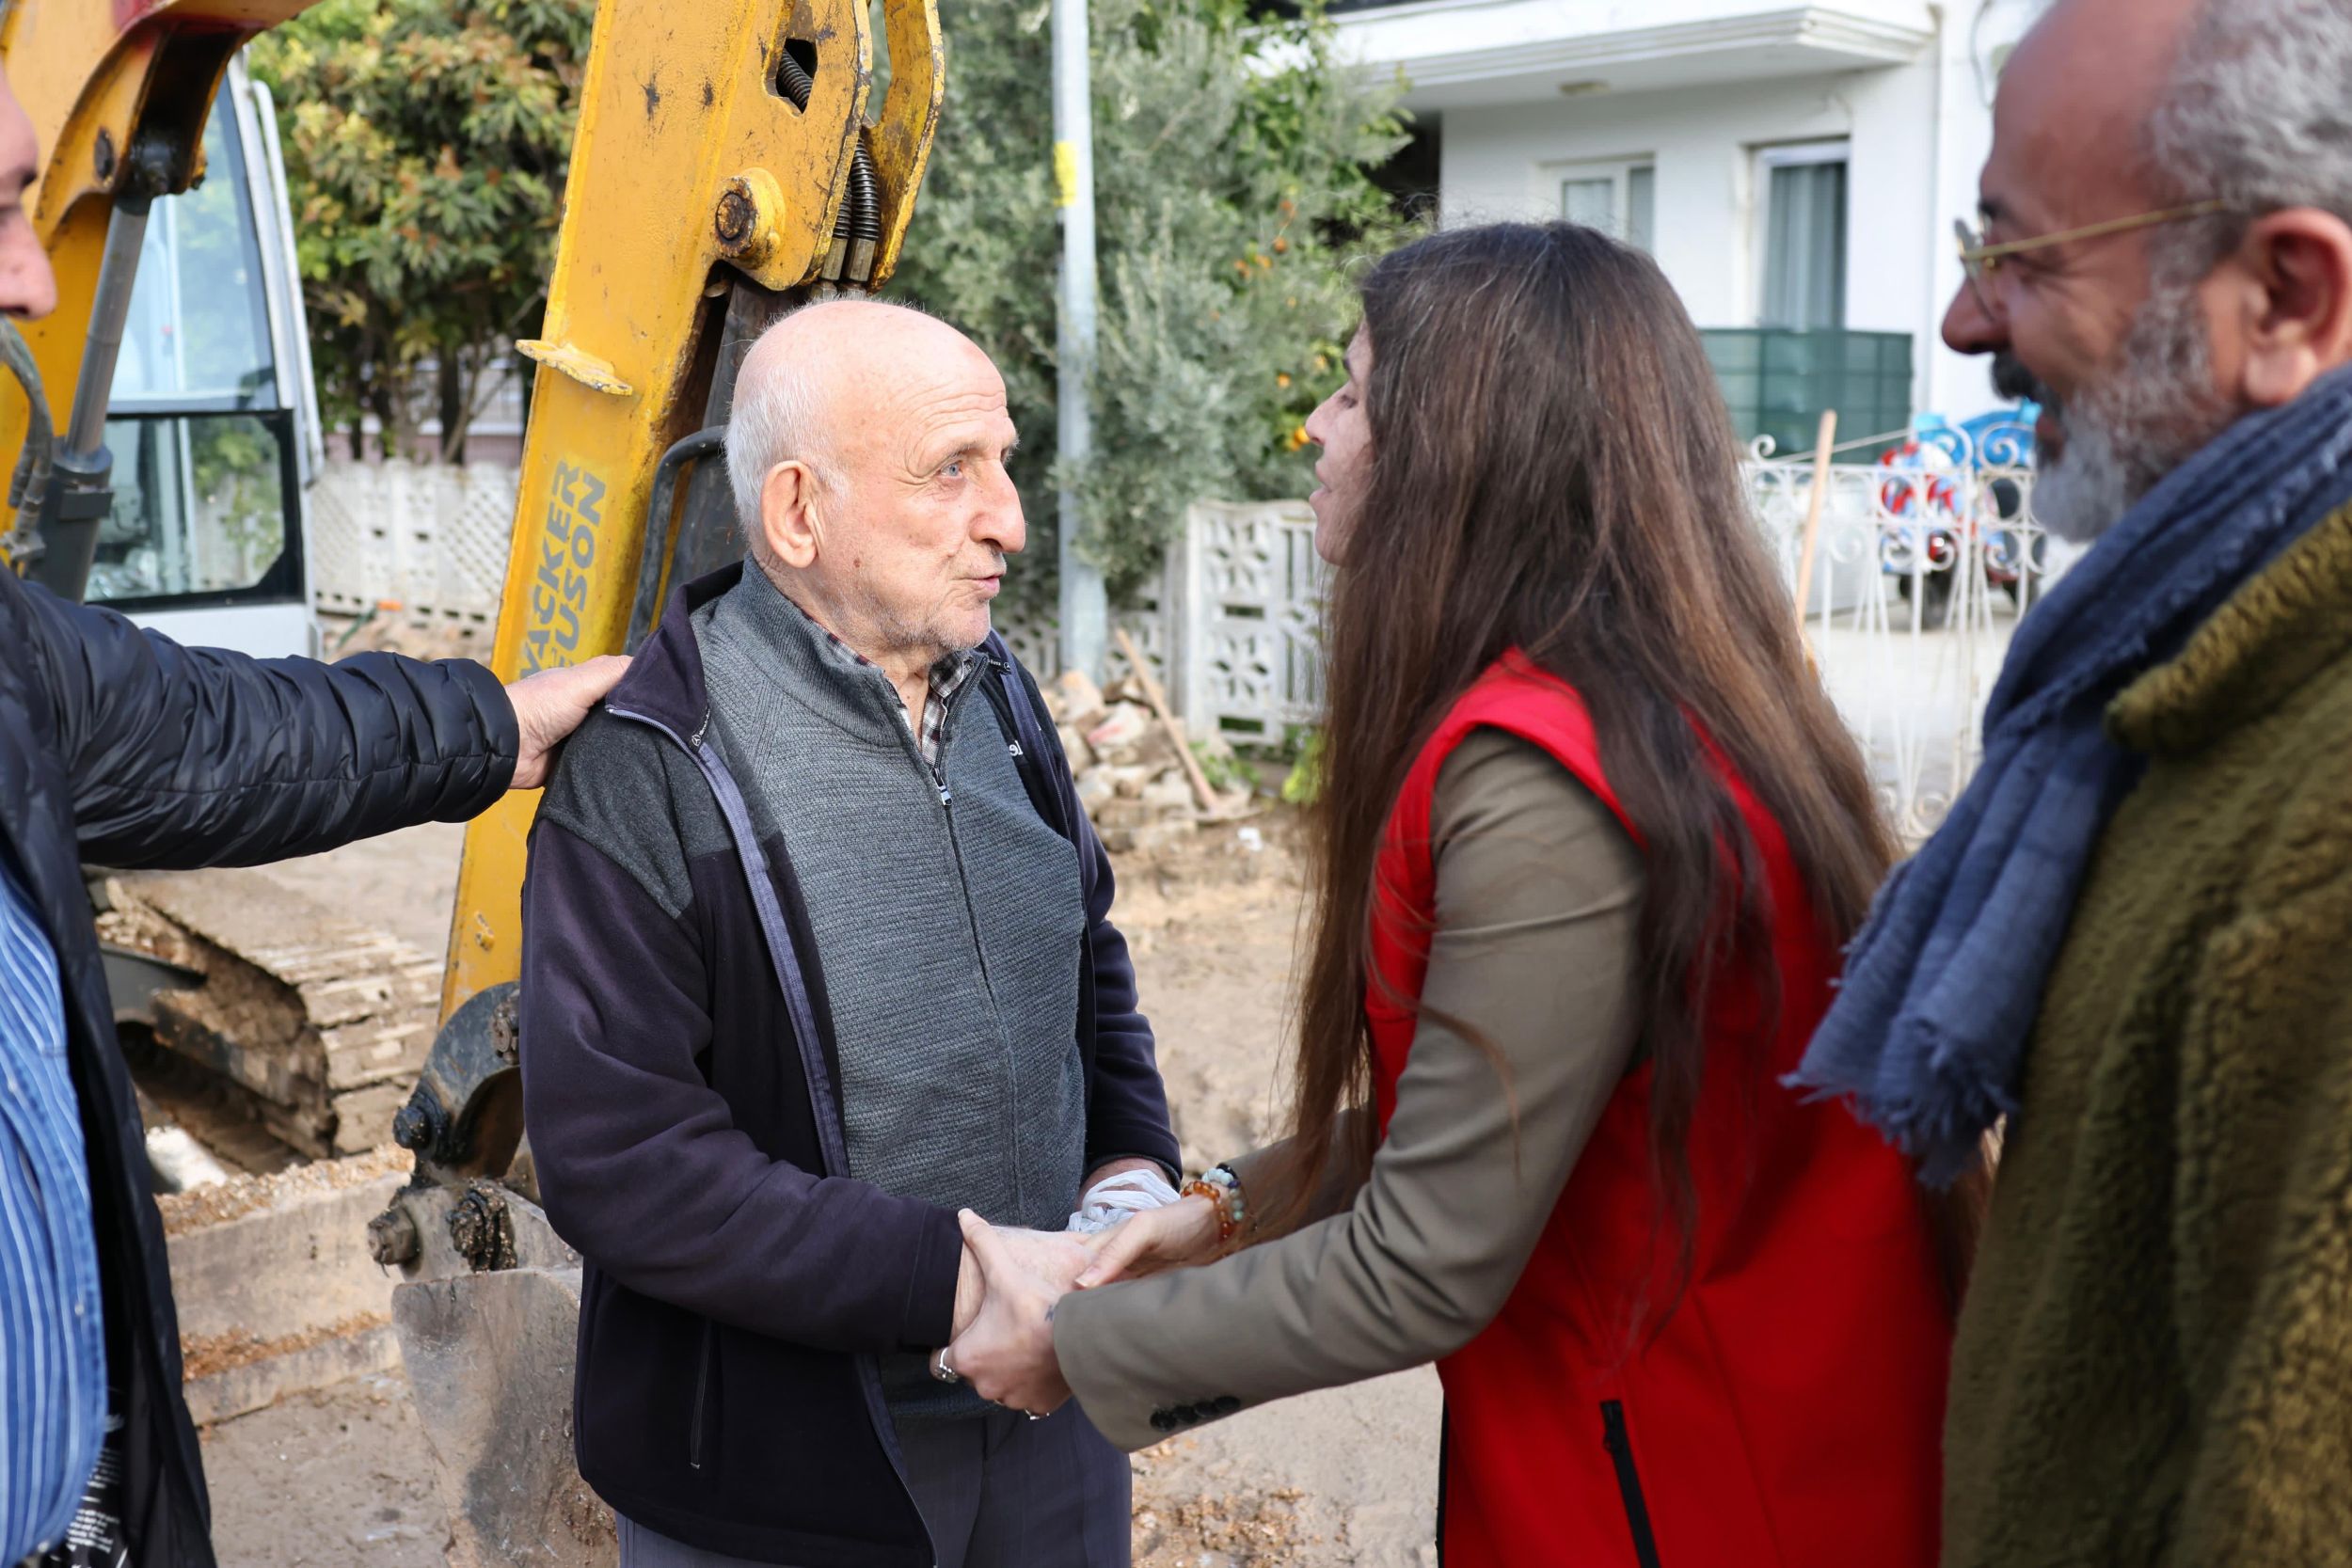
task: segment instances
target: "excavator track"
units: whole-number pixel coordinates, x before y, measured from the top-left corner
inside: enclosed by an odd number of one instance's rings
[[[335,913],[255,870],[222,870],[105,876],[100,883],[102,940],[120,952],[142,954],[187,973],[198,984],[157,988],[140,1003],[119,1000],[119,1022],[146,1023],[159,1048],[206,1069],[240,1091],[270,1134],[299,1153],[318,1160],[362,1152],[390,1142],[393,1119],[412,1089],[434,1040],[443,967],[440,958]]]

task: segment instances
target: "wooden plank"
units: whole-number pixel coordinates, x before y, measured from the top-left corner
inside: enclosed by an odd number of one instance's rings
[[[1800,637],[1804,635],[1807,603],[1810,597],[1821,521],[1827,498],[1837,416],[1836,409],[1828,409],[1820,415],[1814,458],[1812,483],[1804,528],[1795,594],[1795,608]]]
[[[1169,711],[1164,692],[1125,628],[1117,627],[1114,636],[1142,688],[1148,704],[1171,740],[1201,812],[1212,815],[1219,804],[1201,766],[1189,748],[1182,724]]]

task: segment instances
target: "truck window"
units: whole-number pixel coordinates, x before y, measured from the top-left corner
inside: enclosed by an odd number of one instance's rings
[[[284,393],[273,342],[251,166],[232,105],[233,85],[224,83],[207,124],[205,182],[183,195],[157,199],[146,238],[111,396],[105,440],[113,455],[114,508],[102,529],[87,597],[135,610],[303,597],[294,412]]]

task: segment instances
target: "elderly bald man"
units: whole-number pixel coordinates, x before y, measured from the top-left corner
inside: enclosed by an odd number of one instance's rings
[[[2043,405],[2034,509],[2051,529],[2094,545],[2021,624],[1985,719],[1985,768],[1864,932],[1803,1076],[1842,1092],[1945,1177],[1973,1163],[1979,1134],[2010,1112],[1987,1228],[1958,1333],[1947,1427],[1946,1566],[2342,1563],[2352,1551],[2352,8],[2343,0],[2059,0],[2005,67],[1965,277],[1944,325],[1953,348],[1992,356],[1996,386]]]
[[[977,1307],[983,1283],[958,1229],[961,1209],[1000,1225],[1029,1268],[1068,1283],[1086,1255],[1062,1227],[1096,1182],[1176,1170],[1177,1148],[1124,942],[1110,919],[1114,883],[1032,681],[992,631],[990,606],[1026,534],[1006,463],[1016,440],[1000,375],[977,345],[934,319],[875,302],[808,307],[769,329],[743,364],[726,455],[750,560],[677,592],[629,677],[575,739],[537,816],[525,895],[521,1034],[527,1120],[547,1212],[586,1260],[574,1426],[581,1473],[622,1517],[623,1563],[1092,1568],[1129,1561],[1129,1469],[1073,1406],[1041,1419],[986,1405],[940,1364],[943,1349]]]

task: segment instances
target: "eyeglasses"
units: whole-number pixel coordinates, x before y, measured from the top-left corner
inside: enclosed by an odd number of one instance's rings
[[[1989,315],[1994,314],[1987,291],[1986,279],[1996,270],[2001,258],[2074,241],[2095,238],[2229,211],[2231,203],[2217,198],[2097,223],[2021,240],[1987,245],[1979,230],[1963,219],[1954,223],[1964,277],[1979,309]]]

